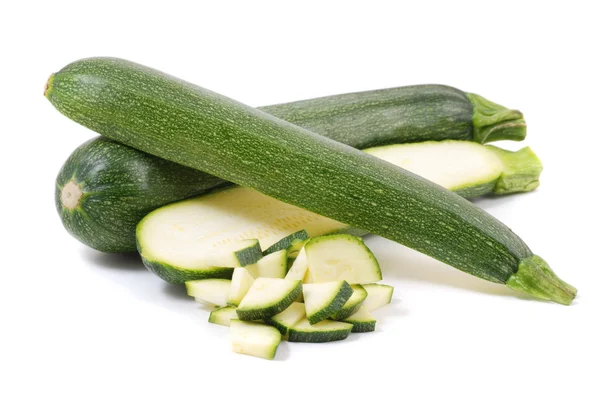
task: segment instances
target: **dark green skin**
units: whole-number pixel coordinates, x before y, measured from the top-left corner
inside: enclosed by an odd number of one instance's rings
[[[55,202],[58,212],[67,231],[80,241],[98,250],[108,252],[127,252],[136,250],[135,226],[145,215],[161,206],[202,193],[223,184],[223,180],[205,173],[147,154],[105,138],[100,137],[88,141],[76,149],[64,164],[56,180]],[[77,207],[73,209],[64,208],[61,201],[61,190],[71,179],[82,188],[83,195]]]
[[[75,121],[107,137],[156,156],[221,177],[226,180],[251,188],[280,200],[398,242],[473,275],[495,282],[504,283],[518,271],[520,261],[533,255],[521,239],[502,223],[458,195],[405,170],[341,143],[332,140],[215,93],[152,69],[120,59],[94,58],[77,61],[68,65],[50,79],[46,96],[59,111]]]
[[[395,143],[403,143],[450,139],[463,140],[473,140],[473,105],[463,91],[443,85],[418,85],[404,87],[338,95],[259,108],[270,114],[319,134],[360,149]]]
[[[56,206],[66,229],[76,238],[92,248],[106,252],[136,252],[135,226],[146,214],[157,208],[193,195],[200,195],[218,187],[232,184],[216,177],[141,152],[104,138],[98,138],[87,142],[78,148],[64,164],[57,180]],[[264,107],[260,109],[271,114],[358,149],[387,144],[431,140],[456,139],[473,140],[473,106],[463,91],[442,85],[419,85],[414,86],[338,95]],[[60,200],[60,190],[72,178],[82,188],[86,199],[76,211],[63,210]],[[463,190],[460,196],[473,197],[488,193],[493,189],[493,185]],[[106,185],[105,177],[111,177],[112,185]],[[275,247],[266,253],[275,252]]]

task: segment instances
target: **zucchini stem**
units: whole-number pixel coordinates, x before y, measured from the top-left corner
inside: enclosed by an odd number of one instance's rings
[[[535,255],[520,261],[518,271],[509,278],[506,284],[509,288],[526,293],[540,299],[549,300],[565,305],[570,305],[577,293],[577,289],[560,279],[551,269],[545,260],[536,255]]]
[[[495,194],[502,195],[521,192],[527,192],[532,191],[539,186],[539,179],[543,166],[540,160],[530,147],[526,147],[516,151],[509,151],[490,145],[485,146],[495,153],[501,161],[504,167],[502,173],[496,182],[493,192]]]
[[[489,142],[503,140],[509,140],[520,141],[524,139],[526,135],[526,123],[521,112],[514,109],[510,109],[490,101],[481,96],[471,93],[466,93],[467,97],[473,105],[473,140],[482,144]]]

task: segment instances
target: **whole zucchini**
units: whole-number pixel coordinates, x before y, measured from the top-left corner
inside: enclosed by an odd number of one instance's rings
[[[375,157],[292,124],[223,96],[154,70],[125,60],[106,58],[90,58],[71,63],[49,79],[45,95],[60,112],[83,125],[107,137],[151,154],[200,170],[253,189],[288,203],[398,242],[471,274],[541,298],[569,305],[577,291],[558,278],[543,259],[533,254],[524,242],[505,225],[459,196],[425,179]]]
[[[55,204],[64,226],[71,235],[92,248],[106,252],[132,252],[137,250],[135,232],[137,223],[150,212],[164,205],[196,195],[204,194],[216,188],[233,184],[209,174],[156,157],[103,137],[98,137],[84,143],[71,154],[61,169],[56,180]],[[504,194],[534,190],[538,185],[538,180],[542,167],[536,155],[527,147],[517,152],[506,151],[490,145],[481,145],[473,142],[448,140],[384,146],[364,150],[378,157],[411,170],[467,198],[483,195],[489,193]],[[245,200],[231,194],[241,205]],[[280,234],[279,230],[273,230],[272,235]],[[273,217],[278,216],[274,210]]]

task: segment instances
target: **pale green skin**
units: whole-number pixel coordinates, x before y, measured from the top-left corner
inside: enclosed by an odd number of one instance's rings
[[[528,246],[510,229],[493,217],[452,192],[403,169],[218,94],[147,67],[124,60],[107,58],[92,58],[71,63],[50,79],[45,95],[59,111],[85,126],[107,137],[153,155],[215,175],[232,182],[251,188],[280,200],[400,243],[468,273],[493,282],[505,284],[522,269],[535,271],[537,289],[545,289],[543,296],[568,305],[576,294],[550,277],[547,269],[541,268]],[[535,297],[540,292],[518,287]]]

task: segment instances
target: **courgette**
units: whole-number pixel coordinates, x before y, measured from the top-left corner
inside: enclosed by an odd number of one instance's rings
[[[282,278],[286,277],[288,260],[287,255],[287,250],[283,249],[276,252],[271,253],[265,256],[252,265],[246,266],[245,268],[253,277]]]
[[[227,297],[226,303],[229,305],[238,306],[252,285],[254,281],[253,277],[244,267],[240,267],[234,269],[232,276],[230,288]]]
[[[240,320],[256,320],[265,319],[275,315],[283,311],[291,305],[298,297],[302,291],[302,282],[299,280],[291,280],[271,278],[264,278],[260,277],[255,280],[246,295],[240,303],[236,311]]]
[[[224,306],[226,307],[221,307],[212,311],[209,316],[209,322],[211,323],[229,327],[231,319],[238,319],[236,311],[236,307],[232,306]]]
[[[303,294],[307,318],[311,324],[315,324],[330,317],[342,309],[342,308],[352,295],[353,291],[350,285],[345,281],[333,281],[331,282],[308,284],[303,285]]]
[[[223,179],[153,156],[105,138],[95,138],[78,147],[63,165],[56,181],[55,204],[64,226],[71,235],[92,248],[106,252],[127,252],[136,250],[135,227],[144,216],[158,207],[231,184]],[[476,95],[470,95],[449,87],[437,85],[422,85],[340,95],[264,107],[264,111],[359,149],[382,144],[451,139],[470,140],[483,143],[499,139],[521,140],[525,135],[525,126],[519,112],[495,105]],[[491,191],[498,192],[499,186],[489,183],[470,192],[462,190],[461,195],[474,196]],[[520,167],[511,177],[519,175],[536,183],[537,177],[530,166]],[[436,155],[419,159],[418,154],[416,164],[438,166],[443,163],[434,163]],[[445,160],[461,149],[439,148]],[[514,182],[504,192],[531,190],[525,185],[517,186]],[[466,166],[467,172],[475,173],[481,166]],[[454,163],[464,166],[461,155],[454,158]],[[265,250],[265,254],[281,249],[284,243],[274,248]],[[465,166],[457,177],[462,177]],[[383,154],[385,149],[376,151]]]
[[[295,302],[283,311],[276,315],[269,318],[265,319],[265,322],[277,328],[281,333],[284,337],[282,338],[287,339],[289,329],[298,323],[298,322],[306,317],[305,306],[303,303]]]
[[[362,285],[358,284],[354,284],[350,286],[353,290],[352,295],[339,311],[332,315],[331,314],[331,319],[336,320],[342,320],[352,315],[357,312],[360,307],[367,296],[367,292]]]
[[[348,323],[329,320],[325,320],[312,325],[310,323],[305,317],[288,330],[288,341],[293,342],[305,342],[318,343],[336,341],[346,339],[352,330],[352,324]]]
[[[194,297],[197,302],[199,302],[210,305],[223,306],[227,305],[227,300],[231,287],[231,280],[225,279],[206,279],[204,280],[194,280],[185,282],[186,289],[189,296]]]
[[[274,359],[277,348],[281,341],[281,334],[276,328],[263,324],[255,322],[248,322],[232,319],[230,322],[230,328],[232,351],[238,353],[268,359]]]
[[[297,126],[225,97],[152,69],[125,60],[106,58],[91,58],[71,63],[49,79],[45,95],[60,112],[104,136],[149,153],[220,177],[313,212],[398,242],[473,275],[522,291],[539,298],[570,304],[576,293],[575,289],[558,278],[543,259],[534,255],[524,242],[505,225],[459,196],[425,179],[375,157]],[[153,251],[140,244],[141,255]]]
[[[345,322],[352,324],[352,333],[360,333],[371,332],[375,330],[376,326],[376,320],[370,312],[362,308],[360,308],[356,313],[342,320]]]

